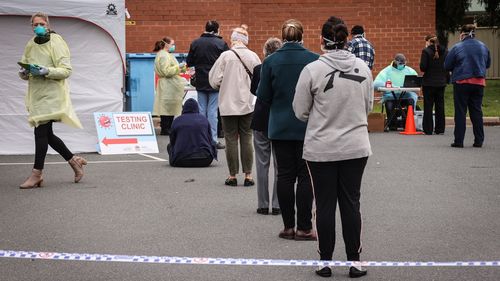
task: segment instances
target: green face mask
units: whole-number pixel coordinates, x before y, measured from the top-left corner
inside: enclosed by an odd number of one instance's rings
[[[405,65],[402,65],[398,64],[397,67],[398,70],[403,70],[405,67]]]
[[[171,46],[168,51],[171,53],[175,52],[175,44]]]

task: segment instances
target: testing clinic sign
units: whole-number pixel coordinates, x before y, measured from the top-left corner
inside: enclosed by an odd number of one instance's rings
[[[98,147],[99,154],[119,154],[142,153],[157,153],[159,152],[151,115],[149,112],[122,112],[118,113],[108,112],[95,112],[94,117],[99,140]]]

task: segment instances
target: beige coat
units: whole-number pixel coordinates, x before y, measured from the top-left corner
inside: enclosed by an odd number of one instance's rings
[[[218,103],[221,116],[245,115],[254,111],[254,100],[255,96],[251,94],[250,89],[251,80],[242,63],[233,52],[230,50],[222,53],[213,66],[209,73],[209,84],[215,89],[219,89],[219,96]],[[261,63],[260,58],[252,51],[245,46],[239,45],[232,48],[238,53],[248,69],[252,72],[255,66]]]
[[[177,116],[181,114],[182,108],[182,102],[184,95],[184,84],[183,80],[179,75],[180,71],[178,63],[175,57],[171,54],[164,50],[160,50],[157,54],[155,60],[155,73],[159,76],[154,103],[153,115],[158,115]]]

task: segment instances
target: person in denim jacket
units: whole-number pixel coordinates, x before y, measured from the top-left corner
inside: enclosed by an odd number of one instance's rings
[[[490,66],[491,62],[490,53],[485,44],[475,38],[475,26],[472,24],[467,24],[461,28],[460,37],[461,41],[452,47],[449,52],[444,65],[445,69],[452,72],[451,79],[453,86],[455,114],[455,120],[454,141],[450,146],[462,148],[466,126],[466,118],[468,108],[470,117],[473,127],[474,139],[473,147],[482,147],[484,140],[482,102],[484,91],[486,84],[486,71]]]

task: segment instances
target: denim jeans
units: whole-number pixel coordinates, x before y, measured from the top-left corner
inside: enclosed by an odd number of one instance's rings
[[[215,144],[218,142],[217,135],[217,127],[218,121],[217,117],[218,105],[218,96],[219,92],[215,91],[212,92],[208,91],[197,91],[198,98],[198,102],[200,111],[200,113],[208,119],[211,129],[211,133],[212,139]]]

